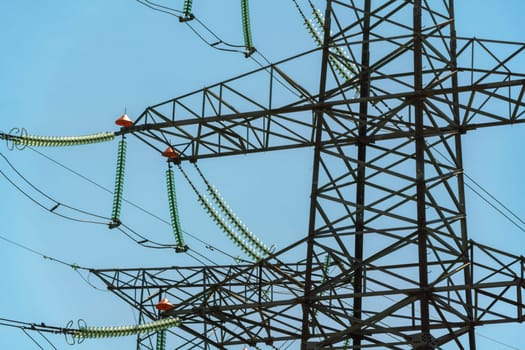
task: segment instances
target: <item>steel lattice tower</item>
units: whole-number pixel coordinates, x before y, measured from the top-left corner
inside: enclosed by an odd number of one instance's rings
[[[159,318],[155,303],[166,295],[176,306],[168,313],[182,318],[182,326],[169,332],[178,339],[176,349],[218,349],[247,344],[278,349],[291,340],[299,340],[303,349],[359,349],[363,348],[434,349],[448,343],[460,349],[476,349],[474,327],[486,324],[523,321],[524,259],[469,240],[467,233],[461,136],[474,129],[524,122],[525,74],[518,73],[517,58],[524,53],[525,44],[458,37],[455,30],[454,1],[327,0],[324,18],[324,46],[198,91],[147,108],[134,126],[121,129],[121,133],[131,133],[160,152],[166,147],[168,137],[181,155],[181,161],[198,161],[207,158],[307,147],[314,150],[309,229],[304,238],[255,265],[243,265],[92,270],[113,292],[140,311],[141,320]],[[138,339],[137,349],[154,349],[154,334]],[[303,261],[286,261],[291,253],[302,252]]]

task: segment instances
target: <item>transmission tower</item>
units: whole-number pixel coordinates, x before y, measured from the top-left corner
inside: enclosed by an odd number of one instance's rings
[[[170,331],[178,349],[222,349],[248,346],[282,349],[297,341],[293,348],[310,349],[351,349],[374,348],[407,349],[436,349],[448,344],[461,349],[476,349],[475,326],[524,320],[524,258],[499,251],[470,240],[467,232],[462,147],[462,136],[474,129],[523,123],[525,76],[516,65],[525,48],[523,43],[457,37],[455,29],[454,1],[327,0],[323,15],[318,18],[323,39],[321,47],[203,89],[147,108],[133,126],[121,128],[121,134],[132,134],[160,152],[169,145],[179,152],[181,163],[203,161],[208,158],[300,148],[313,149],[313,165],[309,227],[305,237],[258,263],[243,265],[92,270],[108,288],[139,311],[142,320],[159,318],[156,302],[167,296],[175,307],[164,313],[181,318],[181,326]],[[154,334],[138,338],[137,349],[154,349]],[[298,253],[305,257],[300,261],[287,261]]]

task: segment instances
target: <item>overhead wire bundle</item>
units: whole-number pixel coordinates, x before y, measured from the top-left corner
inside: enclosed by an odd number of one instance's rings
[[[269,248],[257,237],[248,229],[246,225],[242,223],[235,213],[233,212],[215,187],[211,185],[205,177],[196,163],[194,165],[199,175],[200,175],[207,187],[207,191],[211,197],[223,213],[232,224],[236,230],[237,230],[258,250],[264,255],[269,255],[271,252]]]
[[[212,48],[223,51],[243,53],[247,58],[255,51],[252,40],[250,25],[247,0],[241,0],[241,4],[242,24],[245,41],[244,45],[240,45],[232,44],[222,39],[192,12],[192,0],[185,0],[182,11],[147,0],[135,0],[139,3],[149,8],[178,18],[180,22],[184,22],[194,33],[201,40]],[[200,28],[195,25],[191,25],[194,21]]]
[[[175,187],[174,175],[170,165],[166,172],[166,176],[169,206],[171,222],[172,229],[176,240],[176,252],[185,252],[188,250],[188,246],[184,242],[178,210]]]
[[[181,322],[179,318],[171,317],[164,318],[147,323],[135,325],[125,326],[97,327],[81,327],[77,330],[71,333],[73,337],[78,340],[82,340],[88,338],[99,338],[120,337],[133,335],[152,332],[156,332],[179,326]]]

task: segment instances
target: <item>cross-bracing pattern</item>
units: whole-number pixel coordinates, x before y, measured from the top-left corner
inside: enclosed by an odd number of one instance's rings
[[[161,296],[171,295],[179,305],[172,311],[183,319],[183,328],[173,331],[182,339],[177,343],[180,348],[223,348],[240,343],[281,348],[293,339],[300,340],[302,348],[408,348],[429,349],[449,343],[459,348],[475,348],[475,325],[523,320],[523,260],[468,241],[465,208],[461,135],[476,128],[523,123],[525,74],[518,74],[525,44],[456,37],[453,1],[327,1],[324,19],[324,46],[227,81],[148,108],[133,127],[123,128],[121,133],[132,133],[160,152],[168,144],[181,152],[181,161],[312,146],[314,155],[309,231],[304,239],[257,265],[243,267],[156,269],[94,271],[112,290],[141,311],[143,317],[156,317],[152,304]],[[290,252],[300,250],[306,257],[302,263],[285,263]],[[482,253],[493,264],[481,264],[475,259]],[[148,339],[139,339],[139,343],[148,349]]]

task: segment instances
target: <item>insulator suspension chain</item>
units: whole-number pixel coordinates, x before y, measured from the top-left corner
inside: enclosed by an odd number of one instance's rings
[[[185,0],[183,6],[183,17],[180,18],[181,23],[182,22],[191,20],[195,18],[192,12],[192,0]]]
[[[253,45],[251,30],[250,20],[249,15],[249,7],[248,0],[241,0],[241,8],[242,24],[244,37],[244,41],[246,50],[245,56],[248,57],[255,51],[255,47]]]
[[[193,190],[196,194],[199,202],[203,207],[208,214],[212,219],[234,244],[236,244],[240,249],[254,260],[258,261],[262,259],[262,256],[248,243],[239,236],[225,220],[215,209],[205,196],[202,195],[197,189],[193,183],[189,178],[183,168],[178,164],[179,169],[190,185]]]
[[[157,331],[157,339],[156,350],[165,350],[166,346],[166,331],[165,329],[163,330]]]
[[[257,262],[263,258],[253,249],[251,245],[241,238],[232,228],[223,218],[213,207],[210,202],[206,198],[199,194],[199,201],[205,210],[210,216],[215,223],[223,230],[231,241],[235,244],[245,253],[249,256]]]
[[[117,159],[116,175],[115,182],[113,204],[112,213],[111,217],[112,221],[109,225],[110,228],[118,227],[121,223],[120,218],[121,204],[122,206],[124,179],[125,166],[126,156],[126,151],[127,145],[124,136],[120,142],[119,140]]]
[[[127,336],[145,333],[163,331],[169,328],[179,326],[181,323],[179,319],[174,317],[168,317],[148,323],[136,325],[126,326],[98,327],[82,327],[78,330],[72,333],[73,337],[79,340],[82,340],[86,338],[103,338]]]
[[[113,140],[116,134],[112,132],[104,132],[89,135],[79,136],[47,136],[25,135],[16,135],[1,134],[0,138],[11,141],[16,145],[43,147],[63,147],[97,143],[105,142]]]
[[[216,188],[210,184],[204,176],[200,169],[196,163],[194,163],[195,168],[205,183],[207,187],[207,191],[223,213],[226,217],[239,232],[257,249],[261,252],[263,256],[271,254],[271,250],[256,236],[248,229],[246,225],[242,223],[235,213],[231,210],[229,206],[222,197]]]
[[[209,185],[208,191],[216,203],[236,229],[240,231],[243,236],[248,240],[259,250],[265,255],[269,255],[271,252],[269,248],[257,237],[248,229],[246,225],[242,223],[238,217],[234,214],[221,196],[215,187]]]
[[[176,247],[176,252],[184,252],[188,250],[188,246],[184,242],[178,211],[175,187],[174,176],[173,172],[170,166],[166,172],[166,176],[168,196],[169,206],[171,221],[172,228],[175,238],[177,246]]]

